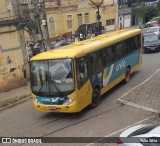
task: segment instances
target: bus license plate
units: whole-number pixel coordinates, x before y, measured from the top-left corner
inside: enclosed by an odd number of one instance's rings
[[[49,106],[48,109],[51,110],[55,110],[58,109],[54,106]]]

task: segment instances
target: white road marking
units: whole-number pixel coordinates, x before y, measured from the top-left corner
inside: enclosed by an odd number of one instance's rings
[[[160,113],[160,111],[157,109],[150,108],[145,106],[133,103],[122,99],[123,97],[129,94],[129,93],[137,88],[145,83],[149,80],[156,74],[159,72],[160,72],[160,69],[159,69],[148,78],[143,82],[132,89],[120,97],[121,98],[116,99],[116,102],[119,102],[124,104],[127,105],[137,108],[148,111],[156,113]]]
[[[157,117],[157,115],[153,115],[155,116],[151,116],[146,118],[145,119],[131,125],[121,129],[105,136],[103,137],[109,137],[113,136],[118,133],[123,131],[133,126],[140,124],[153,118]],[[120,98],[122,98],[128,94],[132,91],[136,89],[138,87],[142,85],[148,81],[150,79],[156,74],[159,72],[160,72],[160,69],[159,69],[148,78],[144,81],[127,92],[119,98],[118,99],[119,103],[120,102],[124,101],[123,102],[125,101]],[[98,141],[93,142],[95,143],[90,143],[85,146],[90,146],[96,143]],[[152,109],[147,110],[149,111],[158,113],[160,113]],[[146,109],[146,107],[145,106],[141,106],[141,108],[142,109]],[[130,103],[131,102],[127,102],[128,106]],[[140,108],[140,107],[137,107],[137,105],[134,105],[135,107]],[[133,104],[132,105],[133,107]]]
[[[153,118],[157,117],[157,115],[153,115],[155,116],[151,116],[144,119],[138,122],[126,127],[112,133],[105,136],[103,137],[109,137],[113,136],[118,133],[123,131],[133,126],[140,124]],[[95,143],[90,143],[85,146],[90,146],[96,143],[98,141],[95,141]]]
[[[130,90],[120,97],[119,96],[118,100],[122,98],[128,94],[132,91],[136,89],[138,87],[142,85],[148,81],[150,79],[156,74],[159,72],[160,72],[160,70],[159,68],[156,72],[151,75],[151,76],[141,83]]]
[[[120,99],[117,101],[120,102],[126,105],[127,105],[140,109],[144,110],[155,113],[159,114],[160,112],[160,110],[151,108],[146,106],[141,105],[130,102]]]

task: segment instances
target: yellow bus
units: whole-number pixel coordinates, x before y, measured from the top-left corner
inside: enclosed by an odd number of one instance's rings
[[[30,77],[31,87],[33,99],[33,103],[36,110],[44,112],[78,112],[88,106],[95,107],[99,104],[101,95],[102,95],[121,81],[128,82],[132,73],[141,65],[142,61],[142,37],[140,29],[129,29],[127,30],[122,30],[116,31],[101,35],[91,39],[73,43],[73,44],[65,46],[45,52],[39,54],[33,57],[30,61]]]

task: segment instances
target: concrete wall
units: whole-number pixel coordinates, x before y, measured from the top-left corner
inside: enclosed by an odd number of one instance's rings
[[[23,32],[22,30],[17,30],[16,24],[13,19],[15,16],[13,15],[13,11],[10,11],[11,7],[11,0],[1,0],[1,4],[0,8],[4,8],[0,10],[0,18],[4,18],[0,20],[0,92],[9,90],[25,85],[29,77],[29,73],[27,53],[25,47],[25,43],[24,39]],[[9,23],[4,23],[6,22],[11,22]]]
[[[19,86],[25,85],[27,80],[28,77],[29,79],[28,73],[29,75],[27,64],[24,64],[23,52],[22,51],[21,45],[19,41],[19,35],[17,30],[16,32],[16,28],[12,26],[13,27],[0,27],[0,92],[13,89]],[[1,33],[5,31],[3,30],[7,30],[11,32],[9,32]],[[26,75],[26,79],[25,77]]]

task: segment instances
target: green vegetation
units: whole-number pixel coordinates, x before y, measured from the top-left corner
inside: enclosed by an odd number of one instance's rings
[[[138,20],[138,24],[140,27],[143,23],[143,19],[145,15],[146,7],[144,2],[142,2],[138,4],[133,7],[132,8],[132,12]]]
[[[159,0],[156,7],[157,13],[159,17],[160,14],[160,0]]]
[[[158,16],[158,13],[157,8],[156,8],[153,6],[147,6],[146,8],[145,17],[147,21],[151,20],[152,18]]]
[[[160,0],[159,0],[156,7],[157,12],[157,16],[160,16]],[[157,23],[160,24],[160,19],[159,20],[158,18]]]
[[[156,17],[160,16],[160,0],[159,0],[156,6],[146,6],[144,2],[139,3],[132,7],[132,13],[135,17],[138,22],[139,27],[140,26],[144,23],[142,22],[147,22],[153,18]],[[158,20],[158,23],[160,23],[160,20]]]

